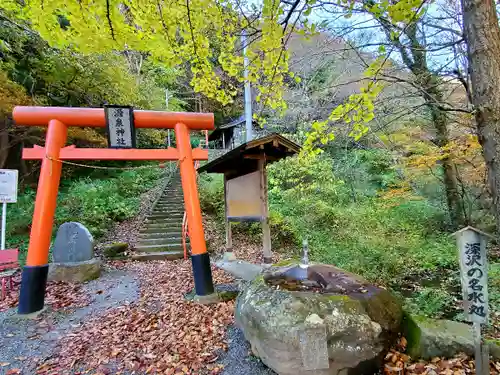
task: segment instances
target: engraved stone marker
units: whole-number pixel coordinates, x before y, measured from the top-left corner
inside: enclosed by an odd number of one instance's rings
[[[76,222],[63,223],[60,227],[59,227],[53,248],[53,261],[56,263],[66,263],[88,261],[92,259],[94,254],[93,251],[94,247],[93,238],[88,229],[81,224]]]
[[[321,318],[315,314],[311,314],[305,321],[304,329],[299,332],[299,342],[303,366],[305,370],[312,370],[329,369],[329,357],[328,353],[326,329]]]

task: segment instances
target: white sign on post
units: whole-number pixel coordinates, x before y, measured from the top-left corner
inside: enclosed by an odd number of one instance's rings
[[[2,210],[2,217],[1,240],[0,246],[1,250],[5,250],[6,236],[6,225],[7,203],[13,203],[17,202],[18,178],[18,170],[0,169],[0,201],[3,205]]]
[[[18,178],[18,170],[0,169],[0,203],[17,203]]]

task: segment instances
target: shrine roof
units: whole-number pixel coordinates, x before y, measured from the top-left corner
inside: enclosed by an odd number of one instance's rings
[[[257,171],[259,159],[265,159],[267,164],[296,154],[300,151],[301,147],[295,143],[276,133],[273,133],[268,135],[242,144],[234,149],[198,168],[198,172],[217,173],[223,173],[231,178]]]

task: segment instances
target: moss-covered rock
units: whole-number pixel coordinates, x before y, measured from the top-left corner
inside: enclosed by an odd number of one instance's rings
[[[101,261],[95,258],[87,261],[66,263],[51,263],[49,266],[48,280],[55,281],[63,281],[75,283],[81,283],[95,279],[99,277],[101,273]]]
[[[258,277],[245,288],[237,298],[236,311],[236,320],[252,347],[252,351],[268,366],[280,375],[308,375],[373,374],[379,367],[381,356],[391,345],[399,332],[402,318],[402,309],[397,299],[384,289],[371,285],[359,277],[334,267],[321,265],[321,272],[336,276],[345,293],[320,293],[316,291],[293,291],[267,285],[265,275]],[[321,367],[311,368],[309,360],[315,358],[315,350],[319,357],[321,350],[314,348],[316,344],[324,349],[325,361]],[[305,358],[308,352],[312,354],[309,359]],[[308,340],[313,340],[312,345]]]
[[[124,253],[128,250],[129,246],[128,243],[122,242],[115,242],[115,243],[104,245],[103,250],[103,254],[108,258],[113,258],[124,257]]]
[[[486,340],[486,342],[489,348],[490,356],[495,360],[500,361],[500,340],[495,340],[489,339],[491,340]]]
[[[473,356],[475,348],[471,326],[467,324],[448,320],[441,320],[433,319],[421,316],[415,316],[405,313],[403,321],[403,332],[408,342],[407,353],[414,358],[421,358],[428,359],[436,357],[451,357],[462,352],[467,354]],[[488,345],[490,349],[490,354],[493,358],[500,359],[500,346],[497,345],[494,340],[489,340]]]
[[[224,301],[224,302],[236,299],[240,291],[239,285],[235,284],[219,284],[214,286],[217,296],[219,301]],[[194,288],[192,290],[184,294],[184,298],[189,301],[194,301],[196,296],[196,292]]]

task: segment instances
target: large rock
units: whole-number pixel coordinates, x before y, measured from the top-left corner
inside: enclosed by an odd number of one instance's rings
[[[436,357],[452,357],[460,353],[465,353],[474,357],[475,350],[473,334],[470,325],[453,321],[432,319],[420,316],[415,316],[405,315],[404,320],[404,334],[408,341],[407,352],[414,358],[419,358],[430,359]],[[490,355],[496,359],[500,359],[500,347],[495,341],[491,340],[487,342],[490,350]]]
[[[63,263],[51,263],[49,266],[48,280],[55,281],[63,281],[75,283],[80,283],[92,280],[98,278],[101,272],[101,261],[95,258],[87,261]]]
[[[93,237],[85,226],[77,222],[68,222],[62,224],[59,228],[55,239],[52,251],[53,261],[56,263],[79,262],[91,260],[94,254],[94,244]]]
[[[122,242],[115,242],[113,243],[104,245],[102,250],[105,257],[110,258],[126,258],[125,254],[129,248],[129,247],[128,243]]]
[[[332,266],[314,265],[309,267],[307,284],[311,286],[308,291],[299,287],[294,290],[285,289],[275,282],[271,287],[269,282],[276,273],[283,272],[274,268],[257,277],[237,298],[236,321],[243,330],[246,338],[251,344],[253,352],[269,367],[281,375],[322,375],[373,374],[379,367],[383,354],[390,346],[399,331],[402,318],[402,310],[400,304],[387,290],[371,285],[361,278]]]

